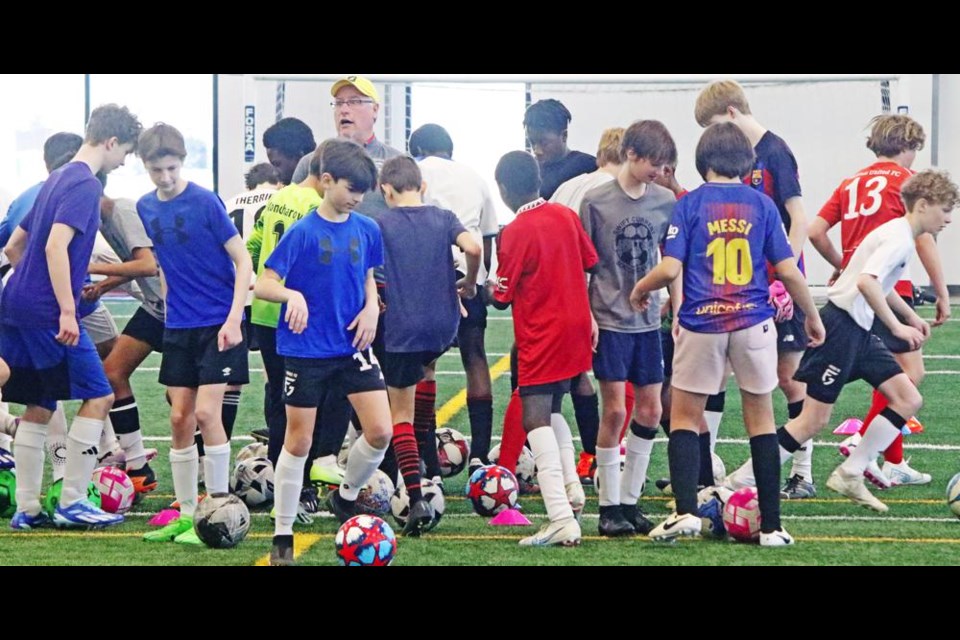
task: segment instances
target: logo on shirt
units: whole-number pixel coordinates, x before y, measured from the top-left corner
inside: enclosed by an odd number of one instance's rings
[[[758,187],[762,185],[763,181],[763,174],[762,169],[753,169],[751,176],[751,183],[753,187]]]
[[[696,315],[717,315],[744,312],[752,310],[759,306],[755,303],[743,303],[729,304],[718,302],[714,302],[700,306],[696,310]]]
[[[154,218],[150,223],[152,238],[155,244],[165,245],[166,244],[186,244],[189,240],[189,236],[183,229],[185,225],[185,219],[178,215],[174,216],[172,227],[169,220],[163,220],[159,217]]]
[[[228,377],[230,376],[232,372],[232,368],[230,367],[226,367],[222,369],[222,373],[223,377]]]
[[[501,293],[507,293],[509,285],[507,277],[498,277],[496,285],[497,287],[497,291]]]
[[[675,225],[670,225],[667,232],[666,240],[674,239],[678,236],[679,232],[679,228]]]
[[[821,380],[824,385],[827,386],[833,385],[836,380],[836,377],[841,373],[841,369],[833,365],[828,365],[825,371],[822,376]]]
[[[635,272],[641,272],[651,265],[655,247],[653,227],[648,220],[637,217],[631,217],[621,222],[615,229],[615,249],[619,265]]]

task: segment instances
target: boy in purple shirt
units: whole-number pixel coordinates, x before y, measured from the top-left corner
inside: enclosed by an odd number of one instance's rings
[[[77,310],[99,223],[102,187],[95,174],[101,171],[107,173],[123,165],[125,157],[135,150],[142,125],[128,109],[111,104],[99,107],[91,113],[84,142],[74,160],[52,173],[42,188],[31,213],[15,228],[5,252],[16,269],[0,298],[0,353],[10,365],[11,376],[3,390],[4,398],[27,406],[16,435],[17,497],[18,510],[11,522],[12,529],[29,530],[51,523],[40,507],[45,435],[57,400],[78,399],[84,400],[69,431],[64,485],[52,523],[62,527],[103,527],[122,523],[123,516],[104,512],[86,500],[87,485],[97,461],[97,446],[114,396],[92,340],[78,323]]]

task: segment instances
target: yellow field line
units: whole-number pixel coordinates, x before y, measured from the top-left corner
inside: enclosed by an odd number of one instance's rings
[[[324,536],[317,534],[294,534],[294,559],[298,558],[310,548],[324,537],[333,537],[331,536]],[[268,554],[258,559],[253,566],[269,566],[270,562],[270,555]]]
[[[437,411],[436,416],[437,426],[442,427],[447,423],[466,406],[467,398],[467,390],[465,388],[461,390],[448,401]],[[504,356],[490,368],[491,382],[493,382],[510,369],[509,356]]]

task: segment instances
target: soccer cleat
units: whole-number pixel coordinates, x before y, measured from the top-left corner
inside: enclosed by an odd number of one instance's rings
[[[203,544],[192,525],[190,528],[177,535],[172,541],[177,544],[192,545],[196,546],[203,545]]]
[[[631,536],[637,534],[634,526],[624,517],[620,505],[600,506],[598,530],[601,536],[610,537]]]
[[[250,431],[250,436],[256,441],[265,444],[269,443],[269,428],[262,428]]]
[[[332,512],[341,524],[348,520],[356,514],[356,501],[348,501],[341,497],[339,489],[329,492],[327,499],[327,505]]]
[[[673,496],[672,486],[670,478],[660,478],[655,481],[655,485],[664,495],[669,496]]]
[[[568,518],[555,522],[550,522],[543,526],[536,534],[524,538],[519,541],[519,546],[546,546],[557,545],[567,547],[579,546],[581,542],[581,528],[575,518]]]
[[[816,490],[814,484],[806,480],[799,474],[795,474],[788,479],[780,493],[780,498],[791,500],[812,498],[816,496]]]
[[[770,547],[787,546],[795,544],[795,540],[782,526],[780,529],[769,533],[760,532],[760,545],[763,546]]]
[[[120,524],[125,520],[122,515],[108,513],[95,506],[87,500],[83,499],[66,507],[58,505],[54,513],[53,522],[59,528],[102,528]]]
[[[319,501],[319,497],[317,489],[312,484],[305,484],[302,488],[300,494],[300,506],[305,513],[310,514],[316,514],[320,510]]]
[[[150,542],[167,542],[174,541],[181,535],[188,531],[193,531],[193,517],[180,516],[181,517],[167,525],[155,531],[148,532],[143,535],[143,540]]]
[[[581,452],[576,469],[577,474],[582,484],[587,485],[593,485],[593,474],[596,468],[596,460],[595,455],[592,455],[586,452]]]
[[[620,504],[621,511],[625,519],[632,524],[637,534],[646,535],[655,527],[654,523],[647,518],[639,505],[634,505]]]
[[[834,491],[846,496],[856,503],[879,512],[883,513],[888,511],[888,507],[870,493],[864,484],[861,477],[848,475],[841,467],[837,467],[827,480],[827,487]]]
[[[653,541],[660,542],[673,542],[678,538],[682,536],[688,536],[692,537],[701,535],[702,525],[702,521],[696,514],[678,514],[674,512],[664,521],[655,527],[650,531],[649,536]]]
[[[885,490],[889,489],[895,484],[891,480],[881,469],[875,460],[871,460],[868,464],[863,473],[864,477],[881,490]]]
[[[178,510],[180,509],[180,505],[179,501],[175,500],[169,505],[168,509]],[[204,491],[198,494],[197,505],[204,500],[207,494]]]
[[[473,472],[485,465],[483,461],[479,457],[474,457],[469,460],[468,467],[468,477],[472,476]]]
[[[316,459],[311,466],[310,473],[310,481],[315,485],[325,485],[338,486],[343,482],[344,476],[344,469],[337,464],[336,457],[331,455]]]
[[[432,505],[423,498],[413,504],[410,509],[407,519],[402,531],[403,536],[418,537],[428,529],[435,516],[435,511]]]
[[[52,526],[53,522],[48,514],[42,510],[36,515],[31,515],[24,511],[17,511],[11,520],[10,525],[11,529],[23,531],[35,530],[39,528]]]
[[[903,460],[900,464],[895,464],[888,461],[884,463],[882,471],[884,475],[888,478],[893,485],[922,485],[929,484],[932,480],[932,475],[917,471],[911,468],[908,464],[908,460]]]
[[[565,486],[566,494],[575,518],[580,522],[586,499],[582,484],[577,482],[571,482]]]
[[[541,490],[539,484],[528,482],[522,479],[518,479],[518,494],[522,496],[529,495],[541,495]]]
[[[137,498],[147,493],[156,489],[158,485],[155,474],[148,464],[144,464],[140,469],[132,470],[127,470],[126,472],[133,484]]]
[[[294,554],[293,536],[289,535],[275,535],[273,539],[273,544],[270,555],[270,566],[295,566]]]
[[[862,437],[859,432],[858,432],[851,435],[842,441],[839,446],[839,453],[845,457],[849,457],[859,444]]]
[[[126,453],[117,443],[112,450],[103,454],[98,459],[98,466],[113,466],[125,468],[126,460]],[[144,448],[146,462],[153,460],[158,454],[158,450],[154,448]]]

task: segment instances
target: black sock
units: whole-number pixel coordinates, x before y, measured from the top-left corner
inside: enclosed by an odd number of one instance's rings
[[[109,414],[114,430],[117,435],[132,434],[140,430],[139,413],[135,398],[132,396],[127,398],[116,400]]]
[[[516,344],[514,343],[510,351],[511,392],[515,391],[518,387],[518,352]]]
[[[699,485],[707,487],[714,485],[714,481],[710,445],[710,432],[699,434]]]
[[[198,426],[196,428],[195,434],[194,438],[198,453],[198,456],[202,458],[205,454],[204,444],[201,432]]]
[[[700,446],[698,433],[685,429],[671,430],[668,446],[669,467],[672,487],[676,500],[676,513],[681,514],[697,514],[697,482],[699,471]]]
[[[424,380],[417,384],[415,394],[415,409],[413,426],[420,457],[423,461],[426,469],[426,475],[431,478],[441,475],[440,462],[437,444],[435,407],[436,399],[436,382]]]
[[[785,427],[782,427],[777,430],[776,435],[778,440],[779,446],[783,448],[790,453],[794,453],[801,448],[801,444],[786,431]],[[779,450],[778,452],[778,463],[779,461]]]
[[[719,393],[708,397],[705,408],[705,411],[716,412],[723,413],[725,406],[725,390]]]
[[[666,435],[669,436],[671,431],[670,430],[670,417],[665,417],[661,418],[660,425]]]
[[[761,530],[766,533],[770,533],[781,528],[780,515],[780,496],[779,492],[780,468],[778,435],[766,434],[750,438],[750,444],[757,489],[759,506],[761,517]]]
[[[233,391],[225,391],[221,412],[223,425],[228,440],[231,439],[240,403],[241,393],[240,389]]]
[[[596,455],[596,446],[600,423],[599,406],[599,401],[596,394],[587,396],[571,394],[576,421],[581,438],[581,444],[583,451],[591,455]]]
[[[401,480],[398,476],[398,466],[394,448],[392,445],[387,448],[384,458],[379,467],[379,470],[386,474],[395,485],[399,488],[399,483]]]
[[[477,457],[485,464],[487,464],[492,432],[493,402],[491,396],[467,398],[467,406],[471,428],[471,457]]]
[[[802,399],[796,402],[788,403],[787,407],[788,411],[788,418],[791,420],[797,418],[801,414],[804,402]]]

